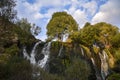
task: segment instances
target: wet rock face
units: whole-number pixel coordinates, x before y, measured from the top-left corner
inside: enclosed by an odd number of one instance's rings
[[[44,58],[44,54],[39,54],[35,56],[36,62],[38,62],[38,61],[43,59]]]

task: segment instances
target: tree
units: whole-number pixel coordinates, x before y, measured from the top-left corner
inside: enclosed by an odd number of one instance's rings
[[[94,25],[89,24],[91,23],[86,23],[84,27],[78,32],[73,34],[74,35],[71,35],[73,41],[76,42],[76,41],[83,44],[87,46],[89,46],[93,45],[93,43],[97,42],[101,43],[105,45],[113,45],[111,44],[116,42],[115,41],[111,39],[114,39],[119,40],[119,38],[115,37],[117,38],[113,37],[119,33],[119,32],[117,27],[110,24],[103,22],[101,22]]]
[[[36,36],[37,35],[41,32],[41,28],[40,27],[35,25],[34,23],[31,27],[31,31],[32,35]]]
[[[98,28],[99,28],[100,31],[99,36],[100,34],[99,40],[106,45],[111,45],[111,42],[114,36],[119,33],[118,29],[119,31],[118,27],[112,25],[104,22],[101,22],[94,25],[94,26]]]
[[[16,5],[14,0],[0,0],[0,20],[4,22],[5,20],[12,21],[15,17],[16,13],[17,13],[15,9],[14,11],[14,8]]]
[[[29,34],[31,34],[35,36],[39,34],[41,32],[41,28],[35,25],[34,23],[32,26],[30,22],[28,22],[27,18],[23,18],[17,22],[17,25],[21,27],[20,28]]]
[[[120,47],[120,33],[116,34],[118,35],[113,36],[112,41],[111,42],[113,47],[118,48]]]
[[[47,25],[47,32],[48,38],[53,38],[57,37],[57,38],[61,39],[61,35],[63,34],[67,34],[68,33],[69,34],[73,32],[73,31],[77,31],[78,29],[78,25],[71,15],[70,15],[65,12],[57,12],[53,14],[52,17],[52,18]]]

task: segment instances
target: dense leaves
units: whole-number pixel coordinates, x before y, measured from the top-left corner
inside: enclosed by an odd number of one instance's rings
[[[112,46],[116,48],[119,48],[120,46],[120,42],[119,44],[120,38],[120,33],[119,33],[114,36],[113,37],[111,41],[112,42]]]
[[[88,63],[83,60],[78,59],[80,58],[77,59],[76,57],[74,60],[73,58],[73,62],[70,66],[70,68],[69,66],[67,70],[66,68],[66,74],[65,72],[66,76],[66,80],[88,80],[88,78],[90,74],[90,66],[87,64]]]
[[[0,80],[32,80],[32,66],[29,64],[30,63],[22,58],[16,57],[12,57],[8,62],[4,64],[0,63]]]
[[[101,48],[97,48],[96,46],[91,45],[96,44],[101,47],[102,46],[106,46],[104,47],[107,51],[106,54],[110,54],[108,56],[109,59],[109,56],[112,56],[111,60],[114,62],[113,55],[114,57],[116,62],[112,70],[114,70],[111,72],[115,73],[108,76],[108,80],[112,80],[114,79],[118,80],[120,75],[119,73],[120,71],[120,42],[120,33],[118,28],[117,27],[107,23],[103,22],[98,23],[93,25],[87,22],[83,28],[79,30],[78,29],[78,25],[74,19],[71,15],[66,13],[67,12],[57,12],[53,14],[51,19],[47,25],[47,33],[48,39],[56,38],[61,39],[63,39],[61,35],[68,34],[72,41],[73,42],[63,43],[64,42],[59,43],[59,41],[53,43],[51,49],[50,58],[48,62],[49,67],[50,71],[46,72],[40,69],[34,69],[30,63],[22,58],[21,59],[23,45],[24,46],[29,46],[28,50],[32,49],[29,47],[36,42],[36,39],[33,37],[39,34],[41,30],[42,29],[34,24],[33,25],[26,19],[22,19],[16,22],[16,24],[15,24],[10,21],[13,21],[16,16],[16,12],[14,9],[15,5],[16,5],[14,0],[0,0],[0,80],[91,80],[89,79],[92,73],[93,76],[92,70],[89,64],[90,64],[90,60],[87,62],[88,59],[92,57],[96,60],[95,62],[97,67],[100,68],[100,61],[98,53],[100,52]],[[40,76],[39,76],[35,78],[32,73],[41,72]],[[58,56],[61,45],[63,45],[62,54],[63,55]],[[82,54],[82,47],[83,49],[84,54]],[[5,24],[6,28],[3,28]],[[93,80],[94,77],[90,79]]]
[[[29,22],[28,22],[27,18],[23,18],[20,20],[18,20],[16,24],[23,30],[27,33],[30,34],[34,35],[34,36],[38,35],[41,31],[41,28],[37,26],[34,24],[33,25]]]
[[[16,12],[14,9],[15,5],[16,5],[15,0],[0,0],[0,19],[4,21],[7,20],[11,21],[15,18]]]
[[[115,41],[118,42],[119,38],[120,37],[115,38],[114,36],[118,35],[119,32],[117,27],[107,23],[103,22],[99,23],[98,23],[94,25],[89,24],[91,23],[86,23],[84,27],[77,32],[74,32],[73,36],[72,34],[71,37],[74,42],[78,42],[88,46],[90,46],[95,43],[100,42],[104,44],[105,45],[113,45],[111,44],[115,45]]]
[[[69,34],[73,32],[73,31],[77,31],[78,29],[78,25],[71,15],[70,15],[65,12],[57,12],[53,14],[52,17],[52,18],[47,25],[47,34],[49,38],[55,38],[53,37],[62,38],[60,37],[61,35],[62,34],[68,33]]]

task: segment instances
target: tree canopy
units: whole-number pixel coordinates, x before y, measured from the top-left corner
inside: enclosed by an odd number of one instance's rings
[[[35,36],[39,34],[41,32],[41,28],[40,27],[35,25],[34,23],[33,25],[29,22],[28,22],[27,18],[22,18],[21,20],[17,21],[17,25],[21,27],[20,28],[29,34],[31,34]]]
[[[76,41],[85,45],[89,46],[95,43],[96,42],[100,42],[106,45],[112,45],[112,41],[114,43],[112,39],[114,38],[115,40],[114,36],[119,33],[118,29],[119,30],[117,27],[110,24],[103,22],[101,22],[94,25],[89,24],[91,23],[86,23],[84,27],[77,32],[76,32],[72,35],[71,36],[72,39],[75,43]]]
[[[15,18],[16,12],[17,14],[16,10],[14,10],[15,5],[16,6],[15,0],[0,0],[0,19],[4,20],[8,20],[11,21]]]
[[[77,23],[70,14],[68,14],[65,12],[57,12],[53,14],[51,19],[47,25],[47,34],[49,38],[54,38],[55,37],[60,38],[60,35],[63,34],[68,33],[69,34],[74,31],[77,31],[78,29],[78,24]]]

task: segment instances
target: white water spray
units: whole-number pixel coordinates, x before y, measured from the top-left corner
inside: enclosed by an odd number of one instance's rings
[[[81,48],[81,52],[84,57],[84,53],[83,48]]]
[[[49,58],[50,49],[51,43],[52,42],[50,42],[46,44],[45,45],[43,48],[42,52],[40,53],[44,55],[44,58],[43,59],[38,61],[38,63],[35,59],[36,53],[36,47],[42,42],[40,41],[36,43],[32,50],[30,54],[30,57],[28,54],[25,47],[23,50],[23,54],[25,59],[26,57],[28,61],[29,60],[31,64],[36,65],[42,68],[44,68]]]
[[[107,60],[108,60],[108,56],[106,52],[103,50],[102,55],[100,52],[99,54],[101,61],[101,75],[103,79],[104,80],[105,80],[105,78],[109,73],[109,66]]]
[[[102,80],[100,76],[97,68],[95,62],[95,61],[91,56],[91,61],[92,61],[95,72],[95,73],[97,80]]]
[[[43,49],[41,54],[44,54],[44,58],[43,59],[38,61],[38,65],[42,68],[45,68],[45,66],[49,58],[50,50],[51,42],[50,42],[46,44]]]
[[[26,58],[28,61],[30,58],[30,56],[28,54],[26,50],[26,47],[23,48],[23,52],[24,58]]]
[[[36,64],[35,58],[36,52],[36,47],[42,42],[40,41],[38,42],[37,42],[33,48],[30,56],[31,56],[30,59],[30,63],[35,64]]]
[[[58,56],[60,56],[62,52],[63,48],[63,44],[59,51]]]

